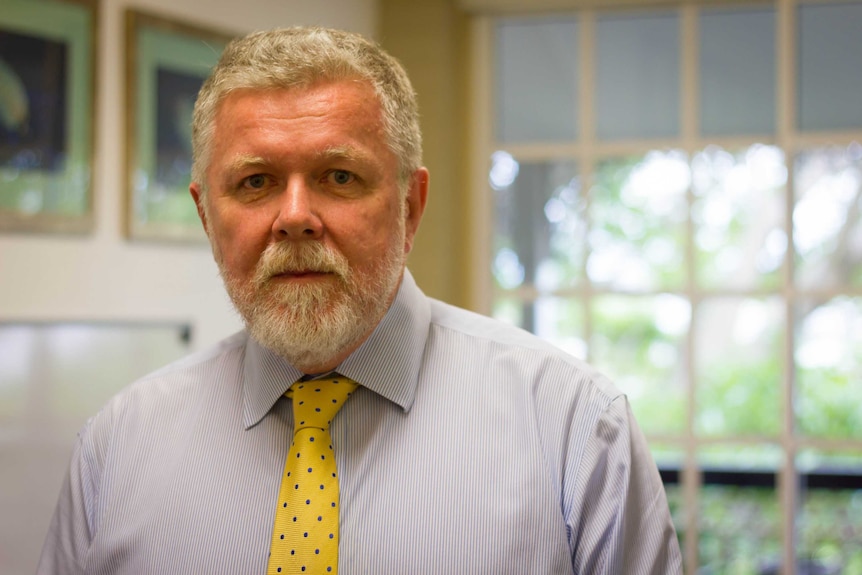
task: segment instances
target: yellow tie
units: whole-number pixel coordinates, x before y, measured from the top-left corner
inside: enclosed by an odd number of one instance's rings
[[[334,373],[332,378],[295,382],[285,395],[292,398],[295,425],[293,439],[284,469],[275,518],[268,569],[268,574],[337,574],[339,494],[335,460],[329,428],[333,418],[357,385],[353,380]]]

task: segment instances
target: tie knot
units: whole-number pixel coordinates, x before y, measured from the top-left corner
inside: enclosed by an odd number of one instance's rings
[[[293,410],[295,423],[294,431],[309,427],[327,430],[332,420],[352,392],[358,386],[356,382],[344,376],[337,375],[319,380],[299,381],[291,386]]]

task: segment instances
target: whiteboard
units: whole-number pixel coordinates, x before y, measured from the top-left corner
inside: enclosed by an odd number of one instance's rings
[[[42,545],[67,467],[77,431],[115,392],[140,377],[190,352],[191,328],[185,323],[168,324],[101,322],[49,323],[0,323],[0,575],[32,574],[35,570]]]

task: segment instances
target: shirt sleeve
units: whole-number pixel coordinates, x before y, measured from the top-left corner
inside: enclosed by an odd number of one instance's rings
[[[566,518],[570,533],[574,573],[611,575],[668,574],[682,574],[681,556],[664,489],[657,469],[625,396],[621,395],[614,399],[600,416],[587,442],[573,481],[567,481],[566,489],[569,493]]]
[[[94,510],[98,489],[98,472],[95,468],[95,459],[88,448],[88,429],[86,426],[79,435],[73,450],[70,466],[62,486],[59,497],[48,531],[37,570],[37,575],[76,575],[86,573],[83,567],[86,553],[94,532]]]

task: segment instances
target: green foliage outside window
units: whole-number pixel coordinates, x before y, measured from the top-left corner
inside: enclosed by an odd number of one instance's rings
[[[784,155],[769,147],[757,145],[733,155],[714,148],[693,157],[689,168],[682,154],[661,152],[600,163],[589,191],[581,190],[571,164],[532,164],[525,172],[532,183],[546,182],[537,204],[516,198],[529,192],[514,170],[513,187],[497,190],[511,208],[497,216],[509,226],[497,238],[495,312],[562,345],[573,337],[585,342],[584,357],[608,374],[627,395],[646,434],[685,437],[688,393],[695,393],[694,432],[698,437],[759,438],[777,445],[783,429],[785,380],[793,381],[796,431],[802,437],[845,439],[862,438],[862,349],[853,348],[862,320],[862,299],[855,297],[796,301],[788,318],[780,282],[788,244],[785,224],[786,172]],[[781,548],[783,518],[775,489],[704,485],[699,494],[698,527],[699,574],[737,575],[777,573],[785,551]],[[802,489],[797,520],[797,573],[862,574],[862,491]],[[828,236],[838,258],[818,253],[818,266],[845,266],[853,247],[834,238],[850,242],[859,218],[854,216],[844,220],[845,229],[803,228],[804,218],[795,224],[812,237]],[[668,485],[668,498],[681,543],[686,539],[681,488]],[[821,268],[823,278],[856,278],[861,269],[835,269]],[[586,300],[554,291],[587,285],[593,286]],[[792,332],[795,349],[790,374],[786,365],[786,339]],[[691,236],[685,232],[685,186],[695,190],[688,198]],[[687,270],[686,242],[692,242],[695,270]],[[524,298],[523,288],[535,288],[539,299]],[[690,298],[691,279],[700,291],[699,297]],[[548,269],[555,270],[554,281],[546,282]],[[752,195],[763,198],[753,206]],[[518,162],[508,156],[510,168]]]

